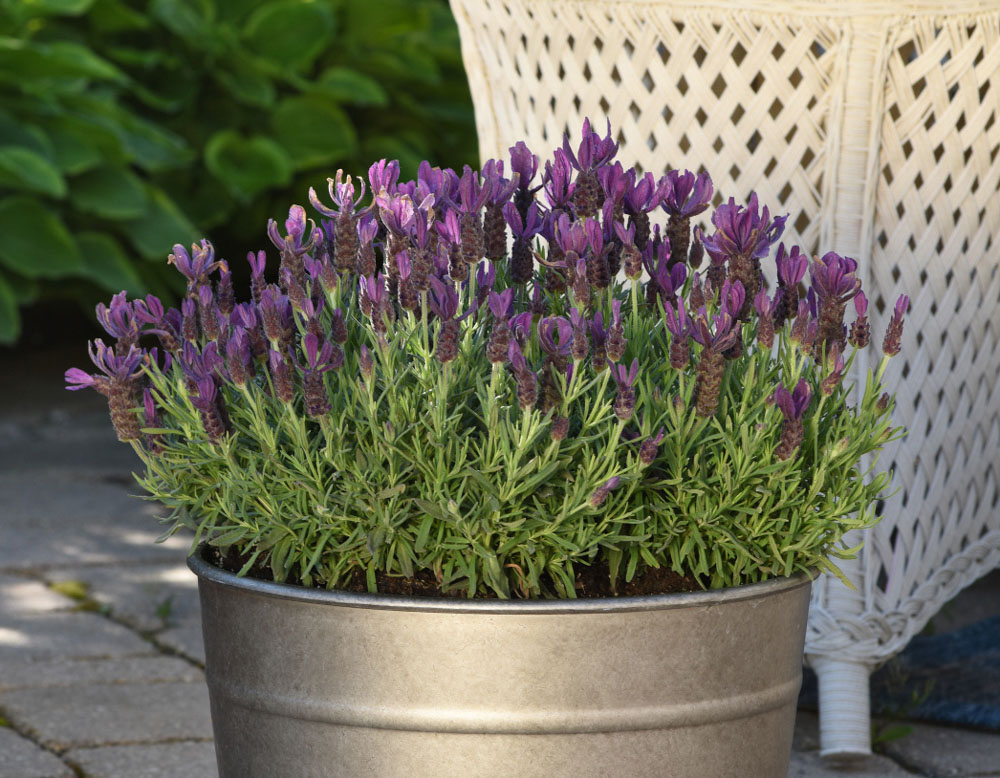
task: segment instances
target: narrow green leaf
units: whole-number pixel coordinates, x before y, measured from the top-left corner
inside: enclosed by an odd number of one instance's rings
[[[57,278],[80,274],[83,269],[83,262],[78,250],[65,226],[42,202],[32,197],[21,196],[9,198],[0,203],[0,262],[9,268],[30,278]]]
[[[66,194],[66,184],[58,169],[46,158],[33,150],[20,146],[0,146],[0,185],[6,185],[25,190],[34,191],[61,199]]]

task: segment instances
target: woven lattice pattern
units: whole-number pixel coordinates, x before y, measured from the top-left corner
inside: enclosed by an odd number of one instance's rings
[[[1000,562],[1000,53],[1000,0],[814,3],[575,0],[452,0],[462,37],[483,157],[502,156],[521,137],[544,156],[567,130],[577,132],[584,116],[601,121],[607,115],[619,132],[623,159],[658,173],[669,167],[707,167],[721,195],[746,198],[751,191],[790,214],[786,239],[812,252],[820,245],[857,257],[871,275],[873,332],[881,335],[894,297],[905,290],[913,300],[903,351],[906,361],[893,363],[898,420],[910,430],[908,438],[882,457],[894,465],[902,494],[891,499],[860,560],[846,568],[859,590],[843,598],[826,585],[816,586],[806,650],[850,657],[874,665],[901,649],[947,599]]]
[[[618,158],[660,175],[671,167],[698,169],[711,160],[713,181],[719,194],[744,199],[756,190],[762,201],[790,212],[790,239],[811,251],[817,247],[826,140],[824,126],[829,107],[829,85],[837,41],[823,28],[805,19],[793,22],[744,14],[730,19],[711,13],[675,18],[665,8],[646,6],[477,0],[471,32],[488,74],[476,104],[482,157],[504,157],[512,139],[525,139],[529,146],[545,152],[558,145],[567,129],[577,133],[584,117],[611,116],[622,147]]]
[[[864,615],[853,616],[842,637],[814,617],[810,644],[838,648],[877,663],[896,654],[950,596],[1000,561],[1000,240],[1000,28],[994,15],[984,23],[970,24],[968,20],[915,19],[893,31],[886,67],[872,235],[872,287],[879,290],[873,330],[880,333],[897,289],[913,290],[914,324],[904,336],[904,368],[894,372],[898,419],[909,431],[908,437],[883,456],[895,462],[896,484],[904,490],[889,509],[889,519],[869,533],[863,560]]]

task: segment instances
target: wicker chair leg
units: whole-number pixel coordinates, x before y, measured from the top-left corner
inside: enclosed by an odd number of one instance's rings
[[[865,663],[827,657],[811,657],[811,663],[817,673],[820,704],[819,718],[821,747],[820,754],[824,758],[847,759],[871,754],[869,678],[872,668]]]

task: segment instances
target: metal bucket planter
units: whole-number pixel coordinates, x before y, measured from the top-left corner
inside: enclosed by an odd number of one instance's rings
[[[676,595],[572,601],[441,600],[332,592],[238,578],[194,556],[188,562],[199,578],[214,733],[221,778],[318,778],[372,776],[383,778],[468,778],[504,775],[559,777],[609,776],[784,778],[788,769],[810,588],[804,575],[731,589]]]

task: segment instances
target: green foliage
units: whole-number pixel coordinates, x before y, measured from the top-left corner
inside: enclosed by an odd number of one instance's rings
[[[550,412],[519,408],[517,381],[504,364],[491,365],[485,351],[493,320],[483,315],[467,320],[456,359],[443,365],[435,358],[434,325],[402,309],[386,341],[367,326],[349,282],[328,293],[319,329],[330,332],[330,310],[341,309],[349,323],[344,366],[324,375],[333,410],[317,419],[306,416],[301,395],[282,403],[265,367],[258,362],[256,378],[241,386],[218,384],[233,432],[211,441],[179,361],[166,373],[146,365],[160,413],[156,427],[143,430],[158,441],[157,454],[137,440],[133,447],[149,469],[139,481],[152,497],[172,509],[172,531],[188,526],[198,542],[239,550],[249,561],[269,565],[275,579],[333,588],[361,569],[373,588],[376,571],[411,577],[416,570],[431,570],[445,589],[456,588],[471,596],[489,591],[501,597],[574,596],[575,569],[605,561],[613,582],[631,579],[646,568],[664,566],[695,576],[706,588],[736,585],[818,569],[835,570],[827,555],[849,557],[854,551],[837,546],[844,532],[873,523],[875,502],[888,485],[888,474],[862,473],[861,461],[901,432],[891,428],[888,408],[877,406],[888,357],[849,403],[850,384],[822,393],[823,365],[781,329],[775,351],[754,346],[756,323],[743,324],[744,355],[727,361],[718,413],[704,419],[693,412],[694,371],[676,370],[666,358],[672,341],[662,318],[619,282],[601,296],[598,307],[610,321],[612,299],[623,300],[628,344],[623,363],[640,362],[635,415],[623,420],[615,411],[615,384],[608,369],[596,373],[588,360],[576,362],[571,380],[558,373],[559,401]],[[782,413],[770,400],[777,382],[793,387],[803,377],[815,395],[804,418],[804,438],[796,455],[783,461],[774,455],[782,434]],[[651,464],[642,463],[638,447],[663,427],[666,433]],[[530,365],[541,357],[537,319],[523,349]],[[375,355],[375,375],[366,381],[359,371],[362,345]],[[553,420],[562,415],[571,420],[565,440],[552,437]],[[550,313],[566,313],[566,299],[546,293]],[[621,479],[603,502],[593,497],[609,479]],[[476,291],[473,283],[461,293],[460,310],[468,310]],[[300,343],[296,360],[305,363],[306,349]],[[300,336],[307,325],[297,316]],[[523,293],[518,306],[531,305]]]
[[[20,327],[18,308],[43,295],[90,302],[101,289],[170,294],[159,267],[173,245],[206,233],[239,256],[245,255],[261,223],[309,185],[320,186],[338,167],[361,173],[373,158],[398,157],[409,175],[425,156],[458,166],[475,159],[475,133],[455,27],[445,0],[79,0],[0,0],[0,342],[16,341]]]

